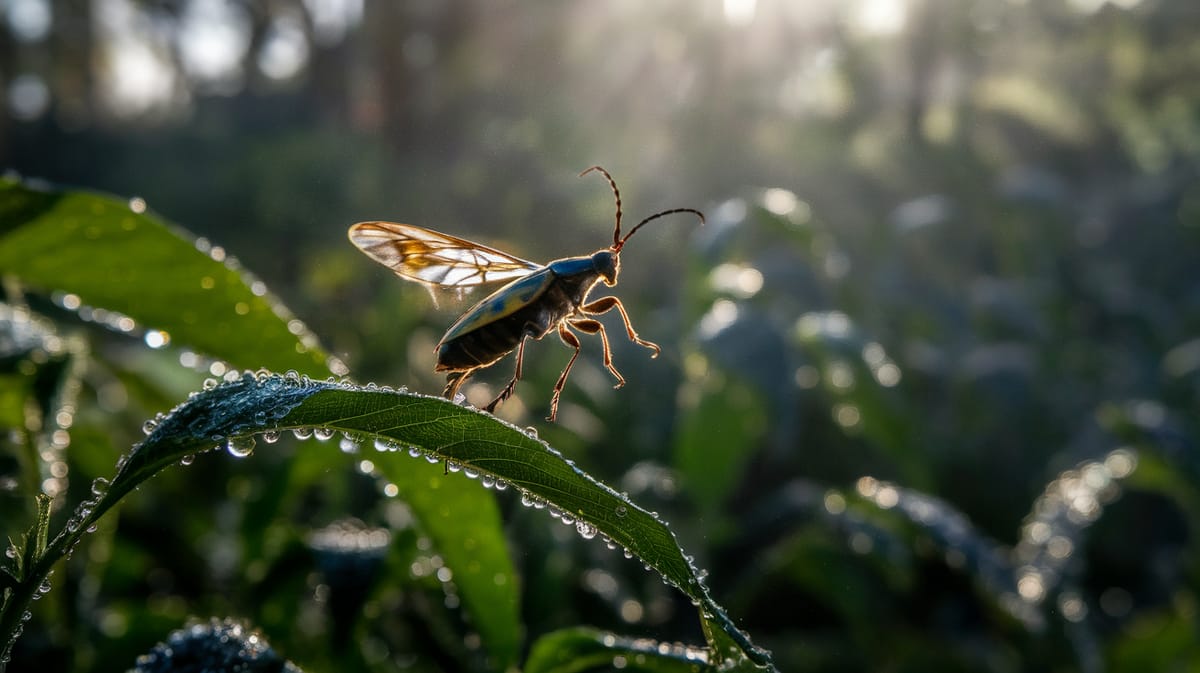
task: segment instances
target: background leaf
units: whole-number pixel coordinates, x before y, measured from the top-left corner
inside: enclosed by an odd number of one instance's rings
[[[144,211],[146,206],[88,192],[36,189],[10,178],[0,179],[0,272],[47,293],[67,293],[77,296],[83,307],[113,311],[137,321],[144,327],[166,332],[165,339],[241,367],[267,367],[319,375],[342,367],[337,360],[330,361],[307,328],[268,294],[264,283],[247,275],[223,249],[191,238]],[[119,315],[95,319],[124,331],[133,331],[133,324],[121,324]]]

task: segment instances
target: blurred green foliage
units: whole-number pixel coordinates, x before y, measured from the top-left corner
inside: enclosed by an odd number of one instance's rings
[[[696,231],[655,225],[628,248],[618,289],[640,333],[665,347],[658,360],[614,338],[614,360],[630,383],[615,393],[590,340],[565,392],[558,426],[540,423],[566,352],[549,341],[530,347],[519,395],[499,410],[669,521],[721,600],[785,670],[1187,670],[1196,666],[1200,457],[1196,447],[1200,384],[1200,13],[1184,0],[1014,2],[926,0],[819,3],[673,1],[649,6],[366,3],[339,34],[305,2],[236,13],[249,27],[230,82],[190,71],[180,45],[197,2],[130,3],[165,29],[158,48],[176,84],[160,103],[132,112],[106,101],[103,78],[89,78],[111,32],[88,32],[103,3],[50,3],[54,26],[41,41],[9,36],[0,49],[10,101],[18,75],[39,77],[51,95],[43,114],[2,119],[0,162],[25,174],[146,199],[150,207],[226,248],[260,276],[358,377],[436,393],[432,345],[465,304],[440,296],[440,307],[363,259],[343,239],[348,223],[389,218],[450,232],[536,260],[585,253],[605,244],[613,204],[601,186],[572,176],[598,162],[616,176],[631,217],[678,205],[705,209],[710,224]],[[250,614],[266,632],[324,633],[311,560],[288,533],[352,514],[379,526],[389,523],[351,469],[304,467],[302,445],[248,462],[204,461],[151,483],[54,578],[73,587],[39,603],[37,623],[64,625],[24,637],[25,657],[54,657],[64,670],[120,670],[191,615]],[[501,498],[521,582],[525,642],[576,624],[700,643],[680,598],[632,564]],[[145,419],[174,405],[203,378],[180,372],[177,352],[151,351],[54,313],[71,345],[59,359],[86,362],[69,456],[73,486],[105,473]],[[358,643],[370,665],[472,670],[479,663],[452,654],[468,628],[428,585],[424,593],[378,588],[364,615],[377,630]],[[260,56],[289,17],[298,17],[308,59],[289,77],[266,76]],[[301,478],[294,507],[258,532],[237,523]],[[4,456],[6,515],[36,460]],[[417,541],[398,534],[387,564],[402,577]],[[274,544],[293,571],[267,577],[259,556]],[[14,376],[28,386],[60,376],[48,367]],[[509,370],[502,364],[483,384],[501,385]],[[15,417],[0,395],[0,419]]]

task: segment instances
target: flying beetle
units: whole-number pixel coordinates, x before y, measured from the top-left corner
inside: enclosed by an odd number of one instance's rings
[[[619,255],[629,238],[648,222],[676,213],[693,213],[704,223],[704,214],[692,208],[667,209],[645,218],[622,236],[622,207],[620,193],[610,173],[597,165],[580,172],[580,177],[596,171],[608,181],[616,203],[615,226],[612,245],[585,256],[562,258],[542,266],[464,239],[407,224],[377,221],[356,223],[348,231],[349,240],[364,253],[401,277],[430,287],[461,288],[503,281],[510,281],[467,311],[449,328],[435,348],[437,359],[435,371],[448,373],[443,395],[451,400],[472,374],[495,363],[516,349],[515,375],[485,409],[490,412],[512,395],[521,376],[525,346],[530,338],[538,340],[553,332],[574,352],[554,386],[548,420],[555,421],[561,392],[582,345],[574,331],[601,336],[604,365],[616,380],[616,389],[626,382],[613,364],[606,328],[593,317],[617,309],[630,340],[659,355],[660,347],[638,336],[620,299],[611,295],[589,302],[588,295],[599,281],[610,287],[616,286],[620,266]]]

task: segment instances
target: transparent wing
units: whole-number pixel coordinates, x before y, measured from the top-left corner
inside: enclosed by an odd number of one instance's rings
[[[375,221],[358,223],[350,227],[348,234],[350,241],[371,258],[389,268],[400,277],[430,286],[459,288],[511,280],[528,275],[542,266],[476,243],[416,226],[389,222]]]

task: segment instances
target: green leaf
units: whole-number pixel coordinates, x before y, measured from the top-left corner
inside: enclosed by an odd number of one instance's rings
[[[520,489],[523,502],[548,508],[573,522],[584,537],[604,536],[631,552],[694,600],[707,631],[721,634],[721,642],[733,643],[735,659],[770,668],[769,654],[751,644],[713,600],[666,523],[583,472],[543,442],[487,414],[452,404],[444,399],[305,379],[298,376],[247,375],[196,395],[164,417],[151,434],[122,461],[117,476],[98,502],[84,504],[84,512],[55,543],[56,548],[69,548],[82,530],[148,477],[186,456],[234,441],[235,448],[246,448],[248,439],[258,432],[318,427],[347,433],[384,449],[371,458],[402,491],[436,539],[485,644],[502,670],[515,658],[518,619],[514,573],[498,536],[499,520],[490,498],[476,499],[459,491],[487,492],[454,475],[443,475],[406,455],[411,453],[447,463],[449,467]]]
[[[312,335],[266,292],[264,285],[241,271],[235,261],[218,248],[207,245],[116,198],[93,193],[40,189],[9,179],[0,179],[0,275],[13,276],[26,285],[44,291],[76,294],[83,305],[122,313],[147,327],[167,332],[170,341],[240,366],[260,366],[322,375],[328,372],[327,357]]]
[[[52,499],[47,494],[38,494],[36,498],[37,506],[37,516],[34,524],[30,532],[30,538],[33,543],[33,559],[40,558],[44,553],[47,545],[50,520]]]
[[[521,645],[519,591],[515,569],[507,550],[500,513],[495,500],[488,491],[457,476],[446,474],[442,465],[415,461],[409,456],[394,451],[378,453],[371,459],[385,477],[399,488],[399,496],[409,505],[425,534],[430,538],[452,572],[452,579],[464,604],[492,657],[494,670],[504,670],[514,664]]]
[[[708,372],[704,380],[695,380],[682,403],[679,435],[675,443],[674,462],[686,484],[686,491],[703,513],[705,521],[719,521],[722,516],[722,506],[742,478],[749,458],[766,433],[768,422],[765,405],[759,395],[743,382],[719,372]]]
[[[547,634],[534,643],[526,662],[525,673],[582,673],[588,671],[604,671],[619,670],[649,673],[693,673],[722,670],[709,663],[709,651],[651,640],[627,638],[590,628],[570,628]]]

